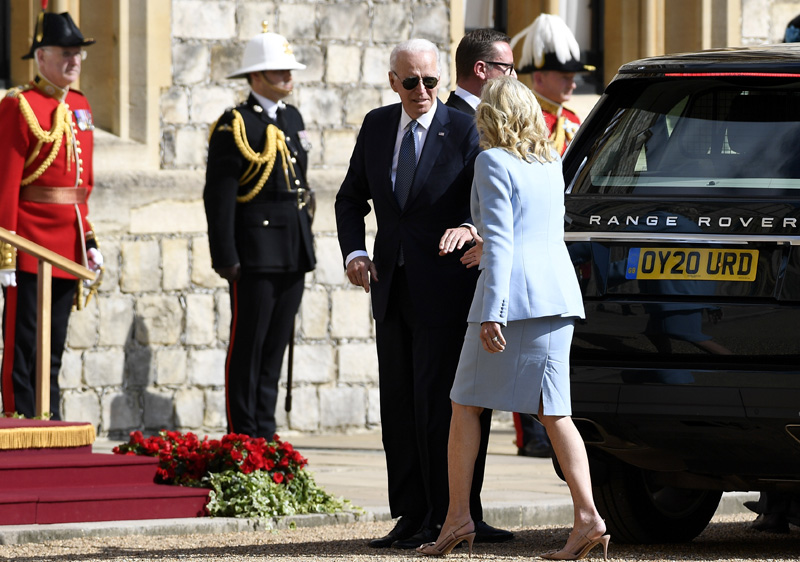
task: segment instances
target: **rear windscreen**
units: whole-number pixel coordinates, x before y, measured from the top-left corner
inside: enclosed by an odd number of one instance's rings
[[[746,190],[761,190],[762,195],[800,189],[800,84],[736,84],[705,78],[663,79],[657,82],[623,81],[609,91],[607,101],[591,125],[599,128],[591,145],[582,148],[580,172],[570,189],[571,193],[635,195],[741,195]]]

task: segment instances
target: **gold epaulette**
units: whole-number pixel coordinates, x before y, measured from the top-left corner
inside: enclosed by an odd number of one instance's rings
[[[18,97],[20,93],[30,90],[34,87],[30,84],[23,85],[10,88],[6,93],[6,97],[10,97],[14,98]]]

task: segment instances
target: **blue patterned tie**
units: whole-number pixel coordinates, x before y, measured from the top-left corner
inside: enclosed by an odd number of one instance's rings
[[[419,122],[412,120],[409,124],[407,130],[402,139],[398,159],[394,190],[395,197],[401,209],[403,209],[408,198],[416,167],[416,137],[415,132]]]

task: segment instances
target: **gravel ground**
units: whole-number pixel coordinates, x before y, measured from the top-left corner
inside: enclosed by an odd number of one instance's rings
[[[86,538],[35,544],[0,546],[0,560],[61,562],[72,561],[93,562],[102,561],[125,562],[158,560],[164,562],[239,560],[250,562],[264,561],[347,560],[362,562],[389,560],[422,559],[412,551],[369,549],[365,540],[383,535],[391,529],[392,522],[373,522],[269,532],[171,536],[165,537],[135,536],[116,538]],[[748,529],[753,517],[747,515],[719,517],[693,542],[680,545],[617,545],[612,541],[609,550],[610,559],[618,560],[657,561],[667,560],[738,561],[768,560],[773,562],[796,561],[800,556],[800,530],[794,527],[789,535],[761,533]],[[498,545],[476,544],[474,558],[490,560],[516,560],[524,558],[535,558],[537,554],[559,548],[566,539],[569,529],[564,527],[515,528],[516,540]],[[450,558],[465,559],[468,551],[461,547]],[[602,550],[598,546],[590,555],[595,559],[602,558]]]

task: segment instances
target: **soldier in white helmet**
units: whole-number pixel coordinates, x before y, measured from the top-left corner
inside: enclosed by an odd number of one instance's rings
[[[272,440],[276,429],[275,412],[282,359],[293,332],[293,323],[302,298],[305,273],[314,269],[315,261],[311,224],[313,211],[307,180],[307,153],[310,149],[302,117],[296,108],[282,102],[293,90],[292,71],[306,68],[295,57],[287,40],[281,35],[266,32],[251,39],[245,49],[240,68],[227,77],[247,79],[252,91],[245,102],[225,112],[214,125],[210,136],[204,197],[212,266],[218,274],[229,282],[232,314],[230,341],[225,367],[226,409],[229,431]]]

